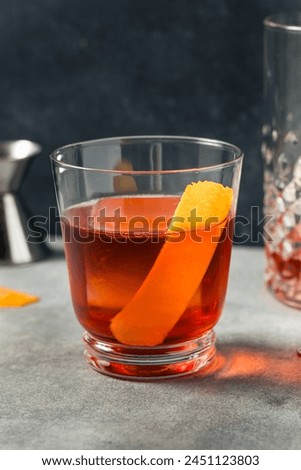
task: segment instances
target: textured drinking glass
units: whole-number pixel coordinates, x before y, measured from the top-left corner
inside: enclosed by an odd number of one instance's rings
[[[301,129],[301,12],[291,12],[271,16],[264,21],[264,93],[265,119],[263,127],[263,139],[262,152],[265,164],[264,177],[264,209],[266,216],[273,216],[266,226],[269,238],[265,243],[266,257],[266,283],[279,300],[294,307],[301,308]]]
[[[62,227],[72,300],[76,315],[84,330],[85,358],[96,371],[115,376],[135,379],[179,376],[195,372],[210,363],[215,353],[215,336],[213,329],[220,316],[225,299],[232,242],[233,220],[236,208],[242,160],[241,150],[231,144],[199,138],[148,136],[106,139],[70,145],[56,150],[51,157]],[[206,218],[203,222],[194,209],[197,205]],[[186,214],[190,217],[188,226],[184,222]],[[221,219],[217,222],[216,215],[223,212]]]

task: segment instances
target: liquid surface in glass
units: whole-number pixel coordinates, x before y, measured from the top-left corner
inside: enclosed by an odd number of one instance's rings
[[[179,201],[179,196],[130,196],[106,198],[71,207],[62,218],[62,224],[73,305],[79,322],[90,334],[105,341],[116,342],[110,327],[112,319],[129,303],[147,276],[166,241],[168,226]],[[207,270],[198,287],[180,318],[168,334],[162,344],[176,344],[200,337],[204,332],[211,329],[216,323],[221,313],[225,298],[227,284],[232,241],[231,242],[232,220],[229,215]],[[156,309],[155,292],[153,297],[147,300],[153,304],[152,308]],[[171,261],[170,277],[172,278],[173,269]],[[167,281],[166,290],[173,284]]]

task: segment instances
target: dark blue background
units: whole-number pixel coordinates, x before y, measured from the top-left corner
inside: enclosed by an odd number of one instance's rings
[[[33,214],[48,215],[48,207],[55,205],[55,200],[48,155],[56,147],[77,141],[111,136],[145,134],[173,134],[209,137],[229,141],[243,148],[246,154],[243,172],[239,209],[239,214],[250,218],[250,206],[262,206],[262,167],[260,151],[262,112],[262,19],[269,14],[284,10],[301,9],[301,1],[261,0],[74,0],[0,0],[0,31],[0,98],[1,102],[0,125],[2,140],[24,138],[35,140],[43,146],[43,155],[35,160],[21,191]],[[253,237],[256,241],[258,227],[255,222]],[[251,232],[250,226],[244,229]]]

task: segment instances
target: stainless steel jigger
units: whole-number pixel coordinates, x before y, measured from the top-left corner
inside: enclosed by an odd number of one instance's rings
[[[33,157],[41,153],[41,147],[36,143],[25,140],[18,140],[14,141],[6,141],[0,142],[0,264],[15,264],[28,263],[43,258],[47,255],[48,250],[43,242],[33,243],[28,241],[30,230],[28,225],[30,217],[20,199],[18,192],[19,187],[28,167]]]

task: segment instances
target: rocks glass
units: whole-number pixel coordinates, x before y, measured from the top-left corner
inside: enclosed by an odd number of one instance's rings
[[[264,213],[270,219],[266,225],[266,229],[268,236],[265,241],[266,263],[265,279],[267,284],[278,299],[291,306],[301,309],[301,12],[290,12],[271,16],[264,20],[264,119],[262,152],[265,166],[264,173]]]
[[[241,151],[233,145],[211,140],[183,137],[142,136],[107,139],[70,145],[57,150],[51,156],[61,219],[73,306],[77,317],[84,329],[85,356],[89,364],[97,371],[117,377],[150,379],[186,375],[200,370],[210,363],[215,353],[215,335],[213,329],[221,314],[225,299],[232,243],[233,221],[235,214],[242,160]]]

